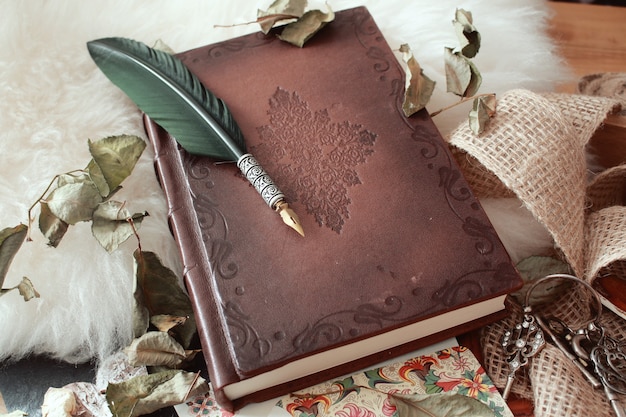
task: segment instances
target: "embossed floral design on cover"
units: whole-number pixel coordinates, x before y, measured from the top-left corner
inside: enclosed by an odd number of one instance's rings
[[[374,153],[373,144],[378,136],[359,125],[344,121],[340,123],[333,123],[327,109],[312,109],[297,93],[278,88],[270,101],[269,115],[271,123],[257,129],[262,141],[252,149],[254,154],[268,161],[267,165],[275,172],[274,178],[278,183],[286,185],[283,191],[290,202],[298,201],[298,196],[309,214],[313,215],[317,223],[339,233],[349,215],[350,198],[347,188],[361,183],[356,167],[364,163],[367,157]],[[319,143],[311,145],[302,153],[302,147],[294,138],[320,137]],[[299,190],[289,188],[289,178],[298,178]],[[287,153],[293,157],[293,161],[289,160]]]
[[[512,413],[490,378],[468,347],[456,346],[355,374],[343,379],[331,380],[302,391],[284,396],[278,401],[277,406],[285,410],[294,417],[324,417],[328,416],[347,417],[357,416],[370,417],[399,417],[396,407],[389,401],[389,396],[395,394],[436,394],[454,393],[472,398],[488,406],[496,417],[513,417]],[[178,408],[180,416],[232,417],[237,415],[220,408],[210,393],[203,397],[199,397]]]

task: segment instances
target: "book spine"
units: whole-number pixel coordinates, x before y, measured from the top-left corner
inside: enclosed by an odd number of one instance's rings
[[[154,148],[154,165],[157,177],[164,192],[168,208],[168,218],[169,226],[179,249],[183,264],[183,277],[194,310],[199,335],[212,387],[222,407],[227,408],[231,402],[222,391],[224,386],[239,380],[232,361],[229,350],[225,342],[219,303],[211,285],[213,278],[206,273],[212,269],[204,247],[202,237],[192,199],[191,192],[177,143],[165,130],[151,120],[148,116],[144,115],[144,124],[147,135]]]

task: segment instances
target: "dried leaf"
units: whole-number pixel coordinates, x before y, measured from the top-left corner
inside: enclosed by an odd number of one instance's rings
[[[50,388],[45,392],[43,403],[41,407],[42,417],[70,417],[74,415],[78,407],[76,396],[72,390],[65,388]]]
[[[131,216],[129,211],[125,207],[124,203],[117,201],[107,201],[98,205],[93,214],[92,233],[98,242],[109,252],[116,250],[120,245],[133,235],[140,226],[143,219],[148,213],[138,213]]]
[[[319,10],[311,10],[306,12],[295,22],[291,23],[286,26],[278,37],[282,40],[299,47],[303,47],[305,43],[328,23],[334,20],[334,12],[327,6],[329,10],[326,14]]]
[[[406,81],[405,94],[403,106],[403,112],[408,117],[425,107],[431,98],[436,83],[425,75],[421,67],[415,58],[408,44],[404,44],[400,46],[400,51],[403,55],[403,60],[406,64]]]
[[[524,304],[526,295],[528,289],[536,280],[551,274],[572,274],[571,266],[561,260],[547,256],[531,256],[518,262],[516,266],[525,283],[524,287],[519,291],[512,294],[521,304]],[[545,285],[540,285],[533,290],[530,301],[531,305],[537,305],[554,300],[558,296],[562,294],[570,288],[572,284],[569,280],[555,280]]]
[[[157,328],[160,332],[167,332],[177,326],[183,325],[187,321],[188,317],[177,316],[169,315],[155,315],[149,319],[150,323]]]
[[[189,298],[179,284],[177,276],[168,268],[163,265],[155,253],[136,250],[134,254],[136,270],[136,277],[137,283],[135,297],[139,304],[144,306],[151,316],[167,314],[165,315],[183,316],[189,319],[182,325],[171,330],[184,348],[188,348],[196,331],[196,324]]]
[[[99,191],[93,182],[86,177],[84,181],[71,182],[67,182],[68,177],[64,177],[59,179],[62,185],[53,190],[50,194],[42,203],[46,203],[51,213],[61,220],[71,225],[75,224],[81,221],[87,221],[92,219],[93,212],[102,201],[102,197]]]
[[[207,382],[196,374],[182,371],[164,371],[153,374],[137,376],[119,384],[111,383],[107,386],[106,397],[110,409],[115,417],[133,417],[151,413],[165,407],[184,403],[186,399],[205,394],[209,389]]]
[[[40,298],[40,294],[37,292],[32,283],[27,277],[23,277],[22,281],[18,284],[17,288],[20,294],[25,299],[23,300],[28,301],[34,298]]]
[[[275,0],[266,11],[258,9],[257,14],[257,21],[260,25],[262,32],[266,35],[275,26],[279,23],[288,20],[298,19],[304,14],[307,6],[307,0]]]
[[[130,364],[134,366],[165,366],[171,368],[177,368],[187,357],[185,349],[172,337],[168,333],[159,331],[151,331],[134,340],[131,344],[125,351],[129,359]]]
[[[474,398],[452,392],[446,392],[437,394],[393,394],[388,397],[390,403],[396,407],[397,415],[404,417],[460,417],[464,416],[483,417],[493,417],[494,413],[487,405]]]
[[[112,192],[106,180],[102,171],[97,163],[92,159],[89,163],[85,170],[85,171],[98,189],[102,197],[108,197]]]
[[[447,91],[462,97],[470,97],[476,94],[482,82],[482,78],[477,68],[469,59],[457,52],[453,52],[452,48],[446,47],[444,57]]]
[[[2,287],[12,260],[17,253],[25,239],[28,233],[28,226],[21,224],[12,228],[6,228],[0,231],[0,288]]]
[[[67,231],[69,227],[69,224],[60,219],[52,213],[47,203],[41,201],[40,204],[39,227],[43,234],[48,240],[48,245],[56,248]]]
[[[571,274],[571,268],[567,263],[562,261],[562,260],[547,256],[531,256],[524,259],[517,263],[516,267],[525,281],[528,281],[541,278],[547,275],[560,273],[567,274]]]
[[[152,48],[156,50],[159,50],[167,53],[173,55],[176,53],[172,48],[161,39],[157,39],[155,43]]]
[[[138,284],[138,280],[136,275],[133,285],[133,309],[132,313],[133,325],[133,334],[136,339],[146,333],[150,324],[150,313],[148,309],[145,305],[143,291]]]
[[[472,58],[476,56],[480,48],[481,39],[480,34],[473,25],[473,20],[471,12],[461,9],[457,9],[455,15],[453,22],[461,48],[461,54],[468,58]]]
[[[496,102],[495,93],[487,95],[476,97],[473,102],[473,107],[469,114],[469,126],[473,133],[477,135],[481,134],[485,130],[496,111]]]
[[[68,184],[73,184],[87,182],[92,182],[92,181],[88,172],[81,170],[77,171],[62,174],[57,176],[57,180],[56,187],[58,188]]]
[[[122,135],[109,137],[96,141],[88,141],[89,150],[95,162],[101,170],[110,190],[115,190],[133,170],[136,163],[146,147],[145,141],[137,136],[131,135]]]
[[[0,289],[0,296],[14,290],[18,290],[19,294],[24,298],[24,301],[29,301],[34,298],[39,298],[40,294],[36,291],[32,283],[27,277],[23,277],[22,281],[15,287],[7,288]]]

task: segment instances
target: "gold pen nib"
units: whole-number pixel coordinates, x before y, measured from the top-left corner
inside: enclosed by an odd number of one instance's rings
[[[294,211],[289,207],[288,203],[283,200],[279,200],[275,205],[275,209],[280,215],[284,223],[293,229],[297,232],[304,237],[304,232],[301,224],[298,217]]]

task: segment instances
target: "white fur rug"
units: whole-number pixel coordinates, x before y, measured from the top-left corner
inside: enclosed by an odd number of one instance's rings
[[[27,222],[27,208],[40,197],[54,175],[85,167],[90,158],[86,141],[124,133],[145,136],[138,111],[131,102],[98,71],[84,47],[88,40],[111,36],[126,36],[152,44],[160,38],[177,52],[257,30],[257,24],[220,28],[213,26],[254,21],[257,8],[267,8],[272,1],[240,0],[135,1],[113,0],[90,2],[79,0],[0,0],[0,136],[0,204],[1,220],[0,229]],[[32,353],[46,353],[72,362],[104,357],[131,340],[131,310],[133,271],[132,253],[137,243],[132,239],[114,254],[107,254],[91,236],[89,224],[73,225],[57,249],[49,248],[38,230],[33,231],[34,242],[25,243],[14,261],[4,286],[12,286],[28,275],[42,296],[26,303],[15,291],[0,298],[0,359],[17,359]],[[328,0],[334,11],[364,4],[368,7],[393,49],[408,42],[426,73],[438,83],[430,111],[456,100],[444,91],[443,48],[458,45],[451,22],[458,6],[470,11],[484,42],[475,62],[485,78],[481,91],[501,93],[514,87],[546,92],[568,76],[545,33],[548,9],[543,0],[438,0]],[[140,233],[143,248],[158,253],[166,264],[179,273],[182,267],[167,227],[164,200],[152,169],[152,150],[148,147],[117,199],[125,199],[131,212],[146,210],[152,215],[144,220]],[[444,134],[464,120],[468,107],[436,116],[435,120]],[[495,220],[503,234],[512,234],[506,221]],[[502,210],[495,205],[489,210],[495,219]],[[310,8],[324,8],[324,3],[311,1]],[[510,246],[518,247],[514,237]]]

